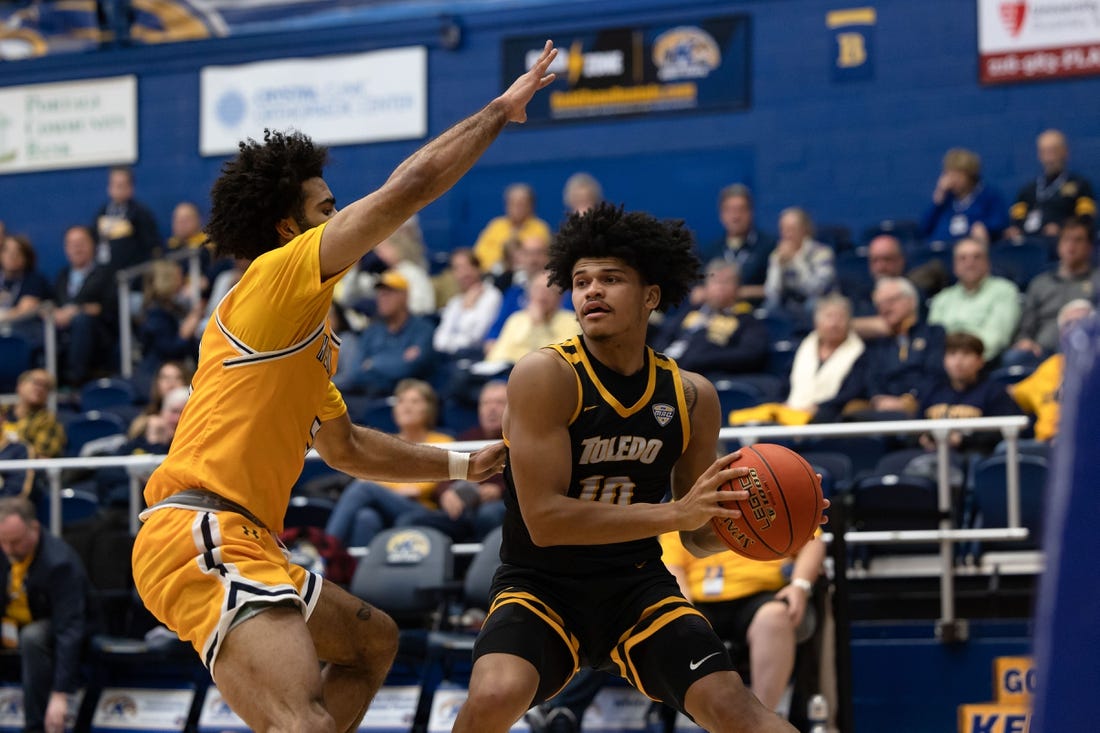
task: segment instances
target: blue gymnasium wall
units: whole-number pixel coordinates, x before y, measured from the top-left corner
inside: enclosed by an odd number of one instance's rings
[[[752,107],[744,112],[697,114],[687,113],[508,130],[466,179],[421,215],[430,246],[438,250],[471,243],[484,222],[501,211],[501,187],[515,179],[531,182],[539,195],[539,214],[554,223],[561,219],[561,187],[567,175],[582,168],[598,176],[610,199],[663,216],[685,218],[703,241],[718,236],[714,197],[719,186],[742,179],[756,190],[760,220],[771,230],[780,208],[803,204],[819,222],[846,224],[856,231],[881,218],[916,218],[930,195],[944,150],[960,144],[981,153],[987,180],[1009,197],[1035,172],[1034,134],[1051,125],[1064,129],[1071,140],[1074,168],[1100,180],[1100,78],[983,88],[977,84],[976,3],[972,0],[879,0],[875,2],[804,0],[706,0],[484,1],[459,3],[424,3],[357,12],[371,22],[290,34],[244,37],[31,60],[0,65],[0,84],[6,85],[136,73],[139,78],[140,159],[135,167],[139,197],[152,206],[166,235],[172,205],[182,199],[204,200],[222,160],[198,157],[198,77],[200,66],[421,44],[429,46],[429,131],[434,136],[499,93],[502,38],[649,22],[676,22],[741,11],[752,16]],[[0,215],[12,230],[30,233],[42,251],[43,268],[50,276],[62,262],[59,240],[65,224],[87,221],[104,197],[104,168],[0,176]],[[871,81],[840,83],[832,81],[832,38],[825,25],[826,11],[868,4],[877,9]],[[328,178],[339,199],[356,198],[378,184],[420,141],[336,148]],[[452,52],[439,46],[440,8],[454,6],[465,33],[460,49]]]

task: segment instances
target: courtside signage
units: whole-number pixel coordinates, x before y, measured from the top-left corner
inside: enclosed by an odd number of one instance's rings
[[[322,145],[341,145],[423,138],[427,133],[427,53],[425,47],[409,47],[356,54],[302,59],[286,59],[231,66],[205,66],[201,72],[200,153],[207,156],[236,153],[239,141],[247,137],[261,140],[264,128],[300,130]]]
[[[993,84],[1100,74],[1100,3],[1095,0],[978,0],[979,52],[980,81],[985,84]]]
[[[137,84],[135,76],[129,76],[57,83],[0,87],[0,174],[133,163],[137,160]]]

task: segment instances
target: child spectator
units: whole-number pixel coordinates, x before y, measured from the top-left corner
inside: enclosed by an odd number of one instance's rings
[[[944,360],[945,377],[921,397],[921,415],[927,419],[972,418],[1021,414],[1019,408],[1009,395],[1004,385],[980,375],[985,364],[981,339],[968,333],[959,332],[948,334],[945,341]],[[988,453],[1000,439],[1000,434],[987,432],[964,434],[959,431],[950,431],[949,440],[950,447],[959,451]],[[935,442],[927,432],[918,438],[925,450],[935,450]]]

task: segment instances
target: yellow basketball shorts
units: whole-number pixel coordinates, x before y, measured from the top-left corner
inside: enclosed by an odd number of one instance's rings
[[[307,620],[315,607],[322,588],[322,577],[288,561],[288,555],[271,532],[234,513],[169,507],[150,512],[135,541],[132,560],[136,587],[147,608],[170,629],[192,644],[213,676],[215,661],[222,642],[238,614],[246,604],[297,604]]]

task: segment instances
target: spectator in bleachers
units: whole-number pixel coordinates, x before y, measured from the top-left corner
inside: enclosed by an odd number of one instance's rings
[[[931,204],[922,217],[920,223],[920,234],[929,241],[954,242],[966,236],[988,244],[998,240],[1008,224],[1008,211],[999,193],[981,182],[981,160],[975,152],[961,148],[953,148],[945,154],[942,171],[933,193]]]
[[[85,646],[94,630],[95,612],[92,605],[90,582],[79,556],[64,540],[42,530],[32,503],[23,496],[0,499],[0,596],[4,619],[3,647],[19,650],[23,699],[24,730],[63,733],[66,729],[69,695],[77,692],[81,685],[81,664]]]
[[[434,365],[434,353],[432,349],[433,323],[424,317],[412,315],[408,307],[408,281],[397,271],[387,271],[380,277],[376,286],[377,308],[376,316],[358,338],[343,345],[347,352],[341,356],[337,373],[332,380],[341,391],[370,396],[390,396],[399,381],[408,378],[429,376]]]
[[[603,201],[603,192],[602,187],[596,178],[585,172],[576,172],[569,177],[563,187],[563,203],[567,214],[572,213],[583,213],[594,207]]]
[[[182,201],[176,205],[173,211],[171,225],[171,233],[166,242],[166,247],[170,251],[186,250],[204,248],[207,242],[207,237],[202,228],[201,214],[196,204],[189,201]]]
[[[1043,171],[1034,181],[1023,186],[1010,210],[1011,225],[1005,232],[1006,237],[1019,242],[1028,236],[1058,237],[1064,222],[1071,217],[1096,219],[1096,201],[1091,184],[1083,177],[1067,170],[1069,151],[1064,133],[1050,128],[1039,135],[1036,142],[1038,159]]]
[[[1032,374],[1010,387],[1009,392],[1026,414],[1035,416],[1034,429],[1035,438],[1040,441],[1050,441],[1057,435],[1059,422],[1061,389],[1064,367],[1064,356],[1060,351],[1045,359]],[[1081,299],[1068,302],[1058,313],[1058,326],[1063,339],[1075,325],[1095,314],[1095,306],[1087,300]]]
[[[48,406],[50,394],[57,387],[53,378],[45,369],[32,369],[22,373],[18,378],[16,391],[17,401],[5,408],[2,414],[3,431],[11,439],[20,441],[31,447],[35,457],[50,458],[61,456],[66,443],[65,430]]]
[[[44,345],[44,336],[41,322],[35,317],[42,302],[53,299],[48,280],[37,269],[37,254],[29,238],[21,235],[5,235],[0,238],[0,327],[9,328],[13,334],[20,336],[29,344],[36,359]]]
[[[968,418],[1016,415],[1021,412],[1002,383],[982,377],[982,372],[985,362],[983,355],[984,347],[979,337],[964,332],[948,333],[945,341],[944,376],[921,398],[920,413],[926,419]],[[998,433],[982,432],[966,434],[956,430],[949,433],[949,447],[958,451],[988,454],[1002,437]],[[927,450],[934,451],[937,445],[930,434],[922,434],[918,441]]]
[[[546,222],[536,216],[535,209],[535,195],[533,189],[526,183],[514,183],[506,187],[504,194],[505,214],[491,220],[478,236],[473,248],[484,272],[498,274],[503,270],[504,247],[506,242],[513,237],[525,237],[531,235],[538,235],[550,240],[550,229]]]
[[[1011,342],[1020,320],[1020,293],[1012,281],[991,274],[988,245],[976,239],[968,237],[957,241],[953,251],[953,267],[957,283],[940,291],[930,301],[928,323],[941,325],[947,333],[968,332],[980,338],[984,346],[986,361],[993,362]]]
[[[109,200],[96,213],[91,229],[97,236],[98,246],[95,253],[98,264],[109,265],[112,270],[120,270],[150,260],[160,248],[161,240],[155,218],[150,209],[134,198],[134,180],[132,170],[124,166],[116,166],[109,170],[107,191]]]
[[[765,298],[764,285],[768,269],[768,258],[776,243],[775,238],[762,232],[755,225],[752,193],[744,184],[732,184],[722,189],[719,194],[718,205],[719,218],[724,230],[723,236],[706,247],[700,248],[700,259],[705,263],[717,258],[737,263],[740,271],[740,297],[757,302]],[[691,302],[700,302],[694,296]]]
[[[795,354],[790,376],[790,393],[785,403],[768,403],[731,412],[728,418],[731,425],[762,422],[771,422],[787,425],[802,425],[808,423],[817,411],[819,404],[835,397],[845,379],[864,350],[864,343],[851,327],[851,306],[846,298],[838,294],[831,294],[818,300],[814,315],[814,330],[802,340]]]
[[[501,292],[483,278],[477,257],[469,248],[458,248],[451,253],[450,266],[460,292],[452,297],[442,310],[440,320],[433,337],[433,346],[437,352],[454,357],[466,357],[479,358],[484,354],[483,347],[486,334],[498,315],[501,305]]]
[[[809,321],[816,299],[832,291],[836,285],[835,258],[833,251],[826,245],[814,240],[813,222],[803,208],[791,207],[782,211],[779,218],[779,240],[769,257],[765,286],[766,306],[770,311],[784,312],[800,324]]]
[[[770,711],[778,708],[793,673],[797,642],[813,631],[803,626],[815,584],[822,572],[826,548],[820,539],[811,539],[792,560],[758,561],[749,560],[730,552],[721,552],[705,558],[697,558],[684,548],[678,532],[661,534],[662,560],[678,582],[681,592],[705,615],[721,638],[731,640],[748,648],[752,692]]]
[[[67,263],[60,271],[55,285],[54,299],[58,307],[54,312],[54,320],[57,328],[59,353],[62,369],[62,382],[72,387],[80,387],[97,370],[109,369],[116,360],[114,351],[117,335],[117,290],[111,268],[95,262],[95,242],[92,231],[80,225],[67,228],[64,237],[64,250]]]
[[[768,356],[769,337],[766,325],[749,314],[738,314],[735,309],[739,292],[739,266],[734,262],[716,258],[706,265],[704,286],[704,299],[699,307],[684,312],[680,318],[667,319],[653,339],[653,348],[676,360],[681,368],[699,373],[713,381],[732,375],[764,371]]]
[[[437,485],[433,498],[439,509],[420,508],[403,516],[399,522],[404,525],[432,526],[448,534],[456,541],[480,540],[493,529],[502,524],[505,511],[503,499],[504,482],[503,474],[498,473],[478,483],[462,480],[443,482]],[[478,424],[457,435],[457,441],[501,440],[502,435],[502,421],[507,402],[507,383],[502,380],[491,380],[482,387],[478,400]]]
[[[1087,219],[1071,217],[1064,221],[1059,234],[1057,249],[1059,262],[1056,268],[1036,275],[1029,284],[1025,294],[1015,343],[1005,355],[1005,364],[1038,361],[1060,350],[1058,314],[1065,304],[1076,299],[1095,300],[1100,292],[1100,272],[1093,264],[1093,233]]]
[[[213,247],[203,229],[201,213],[197,205],[189,201],[181,201],[174,207],[171,222],[171,233],[165,243],[168,252],[183,251],[197,251],[199,255],[200,279],[200,290],[204,299],[209,297],[213,283],[219,274],[233,266],[233,260],[229,258],[214,259]],[[182,265],[189,273],[189,264]]]
[[[911,417],[916,415],[921,398],[942,373],[945,334],[942,327],[920,321],[917,290],[911,282],[903,277],[882,278],[877,284],[874,293],[875,305],[890,334],[865,341],[865,349],[843,382],[835,397],[820,404],[813,418],[813,422],[831,422],[843,416],[867,419],[902,414]]]
[[[486,351],[484,369],[496,364],[502,369],[508,369],[524,355],[544,346],[562,341],[577,334],[579,330],[575,314],[561,307],[561,291],[549,283],[547,273],[543,271],[533,277],[529,283],[527,293],[527,304],[522,310],[512,314],[505,322],[499,337]]]
[[[485,337],[488,346],[498,338],[505,321],[513,314],[523,309],[527,304],[527,286],[537,275],[546,269],[550,239],[540,234],[518,238],[518,245],[515,251],[515,266],[510,275],[507,286],[498,278],[498,288],[502,290],[501,304],[496,318]]]
[[[439,482],[431,481],[405,483],[359,480],[354,480],[343,490],[326,526],[325,532],[337,538],[347,546],[366,546],[379,531],[397,524],[400,518],[411,513],[414,517],[420,507],[437,508],[432,496]],[[398,429],[398,437],[412,443],[443,443],[453,441],[450,436],[434,430],[439,413],[439,401],[435,392],[428,383],[415,379],[403,379],[394,390],[396,401],[393,408],[393,417]]]
[[[144,377],[150,379],[162,363],[171,360],[193,362],[198,357],[198,326],[202,318],[204,305],[201,301],[190,303],[182,272],[178,263],[165,260],[154,261],[146,277],[144,297],[141,319],[137,334],[142,356],[139,368]]]
[[[146,433],[146,427],[151,417],[160,414],[165,396],[174,389],[181,387],[189,387],[193,372],[188,366],[181,362],[175,361],[167,361],[160,365],[152,381],[148,401],[143,412],[133,419],[127,431],[127,437],[133,440]]]
[[[857,317],[873,316],[875,312],[872,296],[874,284],[884,277],[901,277],[905,274],[906,260],[903,248],[898,238],[890,234],[879,234],[869,242],[867,256],[868,276],[865,280],[849,283],[841,282],[843,294],[851,300],[853,314]]]
[[[435,291],[427,270],[426,248],[418,216],[414,215],[404,222],[401,226],[374,249],[362,257],[341,279],[336,288],[335,300],[346,309],[373,316],[375,289],[380,276],[388,270],[394,270],[404,276],[407,284],[409,310],[418,315],[427,315],[435,312]]]
[[[435,291],[427,269],[424,243],[418,223],[414,221],[404,225],[389,237],[378,244],[373,252],[378,257],[388,270],[401,274],[408,284],[408,308],[411,313],[418,316],[432,315],[436,312]]]
[[[51,299],[49,283],[37,269],[37,254],[29,238],[22,235],[8,235],[0,239],[0,324],[12,324],[33,316],[42,302]]]

